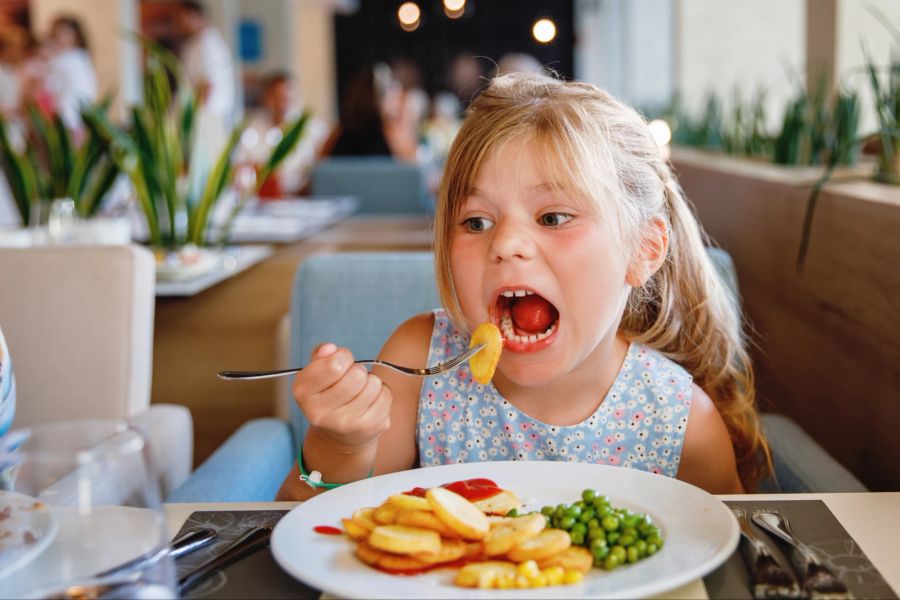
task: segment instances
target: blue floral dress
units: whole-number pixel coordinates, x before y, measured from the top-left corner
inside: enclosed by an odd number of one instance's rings
[[[552,460],[624,466],[673,477],[677,474],[692,396],[692,378],[684,369],[658,352],[640,344],[631,343],[623,364],[610,390],[595,412],[582,422],[567,427],[546,424],[523,413],[505,399],[492,384],[482,385],[473,380],[467,364],[424,381],[418,402],[417,439],[420,466],[429,466],[454,463],[502,460]],[[434,365],[465,350],[469,339],[452,324],[444,310],[435,310],[428,365]]]

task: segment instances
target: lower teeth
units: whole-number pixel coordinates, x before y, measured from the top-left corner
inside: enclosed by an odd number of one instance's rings
[[[539,334],[523,335],[516,335],[511,318],[503,316],[501,320],[500,328],[504,338],[510,341],[521,343],[534,343],[547,338],[555,331],[556,323],[552,325],[544,332]]]

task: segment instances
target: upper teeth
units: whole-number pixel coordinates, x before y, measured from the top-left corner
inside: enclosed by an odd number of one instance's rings
[[[523,297],[528,295],[532,295],[535,293],[527,290],[508,290],[501,293],[502,296],[510,298],[513,297]]]

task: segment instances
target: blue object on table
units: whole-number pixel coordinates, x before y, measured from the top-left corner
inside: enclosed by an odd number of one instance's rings
[[[314,196],[354,196],[360,200],[359,214],[427,213],[432,207],[427,195],[424,173],[418,165],[397,161],[388,157],[372,156],[368,157],[333,157],[316,164],[312,173],[311,191]]]
[[[303,262],[295,278],[291,310],[292,323],[290,365],[307,363],[314,346],[327,340],[348,347],[359,357],[375,357],[392,331],[407,318],[439,306],[434,280],[432,253],[405,252],[401,253],[347,253],[314,255]],[[271,501],[292,466],[297,446],[307,430],[307,423],[299,409],[291,403],[291,424],[274,419],[259,419],[246,424],[207,460],[167,501],[180,502]],[[795,423],[784,415],[764,414],[762,420],[774,457],[776,476],[761,483],[760,491],[803,492],[832,492],[865,491],[865,487]],[[737,281],[733,263],[725,251],[709,248],[709,255],[737,301]]]

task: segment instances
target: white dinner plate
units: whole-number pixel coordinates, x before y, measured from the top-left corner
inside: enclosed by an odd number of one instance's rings
[[[339,487],[308,500],[283,517],[274,530],[271,545],[275,559],[289,574],[313,587],[344,598],[424,597],[431,598],[505,598],[516,597],[555,598],[585,597],[602,598],[641,597],[665,592],[708,574],[727,559],[736,548],[740,532],[735,518],[723,503],[697,487],[666,477],[626,468],[576,463],[544,462],[486,462],[423,468],[380,476]],[[455,569],[441,569],[417,576],[393,576],[364,565],[354,555],[355,544],[344,536],[319,535],[312,528],[321,525],[339,526],[355,509],[380,505],[388,496],[416,487],[427,487],[483,476],[516,493],[531,511],[542,506],[576,502],[587,487],[609,496],[613,505],[649,514],[662,531],[665,545],[656,555],[609,572],[593,569],[580,584],[525,590],[477,590],[454,587]]]
[[[0,491],[0,581],[10,573],[22,567],[35,558],[47,547],[56,535],[58,528],[57,521],[47,505],[27,495],[10,491]]]

